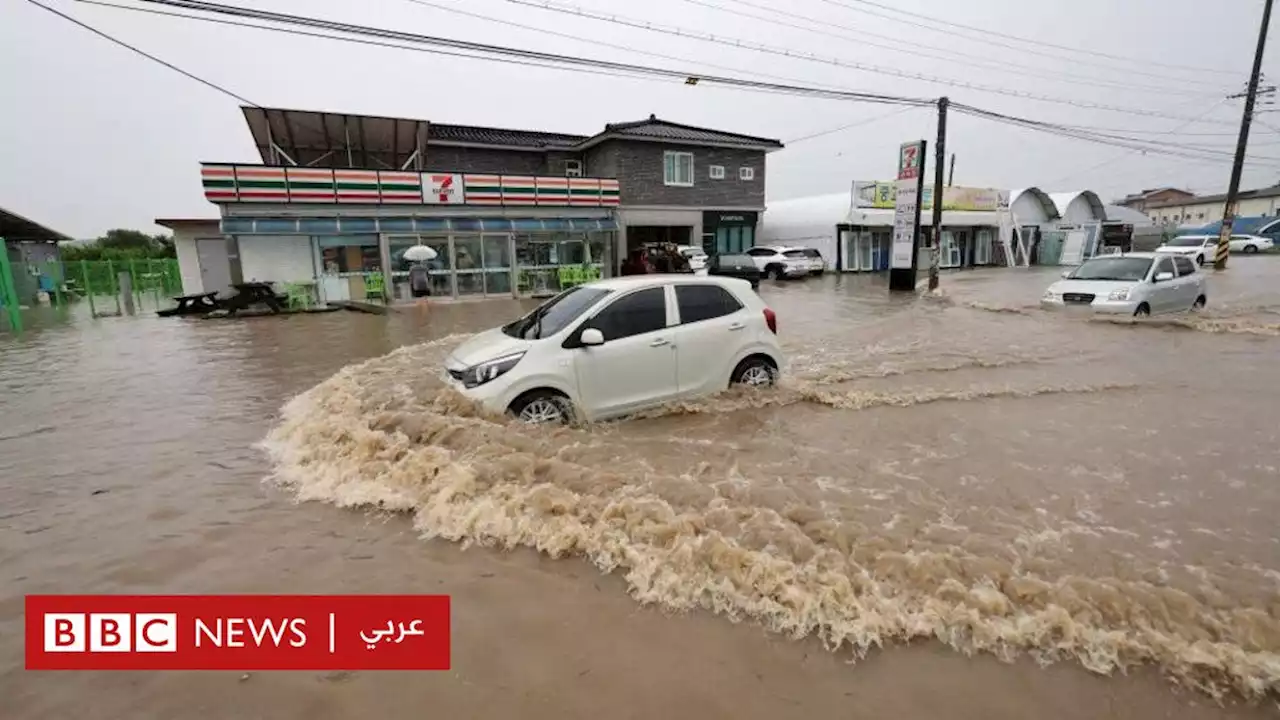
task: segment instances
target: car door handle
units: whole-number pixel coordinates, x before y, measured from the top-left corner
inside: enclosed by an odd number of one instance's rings
[[[651,341],[649,345],[651,347],[659,347],[664,346],[669,344],[669,341],[666,339],[660,339],[662,338]]]
[[[743,323],[739,322],[734,322],[727,328],[731,331],[736,331],[741,330],[745,327]]]

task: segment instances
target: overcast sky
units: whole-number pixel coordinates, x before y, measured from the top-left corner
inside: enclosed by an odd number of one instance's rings
[[[1129,132],[1172,143],[1232,151],[1243,101],[1222,98],[1245,87],[1263,0],[1037,0],[876,0],[647,0],[571,0],[572,7],[834,59],[844,67],[669,35],[498,0],[423,0],[433,4],[528,27],[522,28],[400,0],[226,0],[264,9],[543,51],[761,79],[923,97],[938,97],[1035,119]],[[867,120],[859,127],[793,143],[768,158],[769,200],[846,190],[853,179],[889,179],[900,142],[935,136],[933,112],[864,104],[558,71],[346,43],[141,14],[65,0],[41,1],[263,106],[409,117],[433,121],[592,134],[610,123],[648,117],[788,140]],[[217,217],[199,186],[199,161],[258,162],[237,101],[94,35],[23,0],[6,0],[0,13],[0,84],[5,102],[0,117],[0,205],[75,237],[93,237],[114,226],[153,230],[156,217]],[[948,147],[958,155],[955,185],[1011,188],[1035,185],[1053,191],[1090,188],[1110,199],[1146,187],[1173,185],[1204,193],[1225,191],[1231,163],[1184,160],[1071,140],[952,114]],[[1262,114],[1254,127],[1244,188],[1280,182],[1280,127],[1280,114]],[[1149,111],[1184,119],[1159,118],[1002,95],[849,67],[854,63],[1090,104]],[[1134,63],[958,29],[931,33],[876,5],[917,12],[996,33],[1145,61]],[[1226,72],[1184,71],[1171,64]],[[138,7],[136,0],[109,0]]]

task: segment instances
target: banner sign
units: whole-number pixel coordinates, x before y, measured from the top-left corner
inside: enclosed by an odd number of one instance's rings
[[[920,222],[920,206],[918,202],[923,181],[923,162],[926,143],[922,140],[900,146],[898,176],[895,192],[895,210],[891,257],[891,269],[913,269],[915,260],[915,240],[918,234]]]
[[[423,188],[424,204],[461,204],[465,203],[464,180],[462,174],[431,174],[424,174],[427,181]]]
[[[943,211],[998,211],[1008,208],[1008,192],[990,188],[946,187],[943,194]],[[854,201],[857,208],[891,209],[896,207],[896,183],[881,181],[856,181],[854,185]],[[922,192],[920,206],[924,209],[932,209],[933,188],[925,187]]]
[[[46,596],[28,595],[25,599],[25,666],[27,670],[446,670],[451,668],[449,596],[346,595],[342,596],[287,595],[157,596]]]

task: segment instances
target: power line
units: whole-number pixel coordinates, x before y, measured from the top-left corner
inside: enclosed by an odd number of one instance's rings
[[[692,60],[687,58],[659,53],[614,43],[587,38],[567,33],[527,25],[513,21],[488,16],[423,0],[405,0],[408,2],[442,11],[540,33],[604,47],[614,50],[621,50],[663,59],[685,62],[695,62],[709,67],[741,73],[749,73],[754,72],[739,68]],[[790,82],[806,82],[799,79],[756,72],[757,76]]]
[[[820,28],[807,27],[726,7],[703,0],[683,0],[688,3],[726,13],[839,39],[853,40],[863,45],[908,53],[918,57],[926,57],[1008,73],[1033,77],[1038,79],[1100,87],[1107,87],[1162,94],[1189,95],[1199,94],[1179,89],[1110,82],[1091,77],[1058,71],[1035,69],[1025,69],[1007,64],[1002,65],[990,62],[990,58],[952,50],[931,48],[947,54],[938,55],[910,40],[875,33],[826,20],[803,15],[789,10],[780,10],[746,0],[728,0],[738,5],[743,5],[787,18],[792,18],[820,26]],[[898,44],[898,46],[880,44],[851,35],[832,32],[826,28],[838,28],[858,34],[884,39]],[[1226,91],[1215,83],[1188,80],[1184,82],[1215,87],[1214,96]],[[948,55],[952,55],[964,58],[976,58],[982,62],[958,61]]]
[[[132,52],[226,95],[244,104],[255,107],[261,107],[255,103],[234,92],[211,81],[205,79],[110,35],[71,16],[41,3],[36,0],[26,0],[31,4],[74,24]]]
[[[898,115],[917,108],[912,106],[908,106],[880,115],[807,135],[784,141],[788,146],[792,146],[796,143],[836,133],[845,130],[866,125]]]
[[[681,37],[774,55],[860,70],[902,78],[1031,100],[1067,105],[1088,109],[1103,110],[1141,116],[1183,120],[1187,118],[1172,117],[1146,110],[1059,98],[933,76],[815,55],[756,43],[746,40],[724,36],[700,33],[680,28],[660,25],[616,15],[592,12],[578,7],[560,5],[546,0],[507,0],[512,3],[673,36]]]
[[[882,9],[894,13],[923,19],[938,25],[972,31],[983,35],[1000,37],[1035,46],[1036,50],[1043,54],[1043,48],[1048,47],[1089,56],[1100,57],[1126,63],[1157,66],[1186,71],[1236,76],[1234,72],[1230,71],[1160,62],[1127,57],[1091,50],[1086,50],[959,23],[941,20],[919,13],[904,10],[869,0],[818,0],[824,3],[934,32],[970,37],[952,30],[944,30],[851,5],[850,2]],[[1074,62],[1115,69],[1111,66],[1088,62],[1075,58],[1066,58]],[[1126,69],[1126,72],[1163,78],[1168,76]],[[1025,53],[1026,49],[999,43],[990,43]],[[991,42],[983,38],[983,42]]]
[[[300,24],[355,35],[374,35],[432,46],[436,45],[506,57],[494,58],[484,55],[460,55],[472,59],[511,61],[510,57],[519,58],[514,62],[560,70],[588,70],[682,79],[689,85],[706,81],[734,88],[798,96],[916,107],[933,105],[933,101],[880,94],[761,82],[743,78],[698,75],[683,71],[555,54],[348,24],[278,13],[226,6],[195,0],[141,0],[147,3],[172,6],[218,14],[227,14],[289,25]],[[1121,147],[1142,149],[1146,152],[1197,159],[1213,158],[1215,154],[1206,150],[1195,150],[1128,137],[1116,137],[1078,131],[1066,126],[1007,115],[962,104],[953,104],[957,111],[1054,135]],[[257,28],[299,35],[318,35],[294,29],[248,25]],[[227,22],[201,16],[173,13],[178,17],[207,22]],[[353,39],[319,35],[327,39],[349,41]],[[455,54],[432,49],[437,54]],[[421,49],[390,45],[402,49]]]
[[[363,35],[433,46],[532,60],[557,66],[564,65],[645,74],[679,80],[689,85],[708,84],[786,94],[884,104],[925,106],[933,104],[933,100],[835,88],[769,83],[737,77],[711,75],[684,69],[680,70],[565,55],[352,24],[315,18],[193,0],[138,0],[144,3],[168,6],[220,15],[228,15],[290,25],[299,25],[355,35]],[[189,19],[208,20],[203,16],[185,15]]]

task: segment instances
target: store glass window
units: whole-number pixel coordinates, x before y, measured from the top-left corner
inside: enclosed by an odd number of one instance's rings
[[[423,263],[428,269],[431,292],[433,296],[446,297],[453,295],[450,267],[448,235],[405,235],[403,236],[389,236],[388,241],[393,289],[392,298],[404,300],[412,297],[409,286],[409,270],[415,263],[404,258],[404,254],[410,247],[420,244],[433,248],[437,253],[437,258]]]

